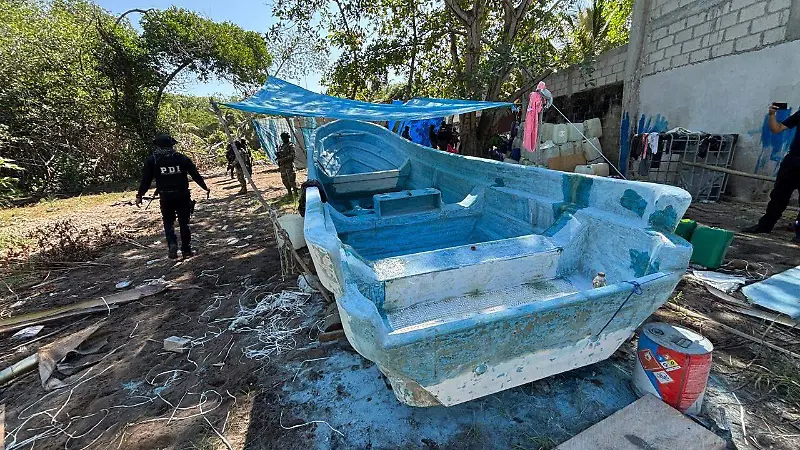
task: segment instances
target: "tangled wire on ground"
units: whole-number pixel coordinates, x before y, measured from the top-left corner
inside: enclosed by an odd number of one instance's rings
[[[247,346],[243,350],[244,355],[248,358],[260,361],[268,360],[273,355],[279,355],[295,348],[296,344],[295,336],[308,326],[296,323],[296,318],[307,316],[307,311],[303,308],[311,297],[308,293],[284,290],[279,293],[255,294],[255,304],[252,308],[242,304],[241,300],[260,288],[256,286],[245,291],[240,298],[240,309],[228,329],[238,332],[254,332],[258,339],[258,343]]]

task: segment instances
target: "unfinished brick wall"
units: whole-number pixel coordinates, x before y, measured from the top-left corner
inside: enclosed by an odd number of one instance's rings
[[[800,79],[795,75],[800,64],[800,0],[636,0],[630,44],[599,56],[587,80],[586,72],[576,67],[560,71],[546,80],[559,105],[572,105],[571,97],[617,83],[623,83],[623,98],[617,116],[612,104],[602,116],[604,130],[620,129],[620,140],[617,148],[604,144],[605,153],[612,158],[615,154],[627,158],[630,136],[638,130],[661,131],[676,127],[721,134],[738,134],[739,138],[732,166],[735,170],[773,176],[788,150],[792,134],[773,135],[766,126],[766,106],[772,101],[788,101],[791,112],[800,110]],[[745,198],[761,198],[771,185],[733,176],[729,183],[729,194]],[[578,117],[574,108],[570,113]]]
[[[624,75],[627,50],[627,44],[599,55],[594,64],[587,68],[573,67],[562,70],[549,76],[545,81],[549,90],[553,93],[554,97],[569,95],[623,81]]]
[[[643,75],[648,75],[729,55],[752,51],[800,38],[800,16],[791,0],[651,0],[650,10],[642,59],[645,65]],[[545,80],[554,96],[569,95],[607,85],[624,81],[624,76],[628,45],[600,54],[590,70],[573,67],[559,71]]]
[[[793,39],[792,33],[787,33],[792,13],[792,0],[651,0],[648,28],[649,33],[644,50],[645,75],[651,74],[734,54],[756,50]],[[800,28],[800,23],[795,23],[795,28]]]

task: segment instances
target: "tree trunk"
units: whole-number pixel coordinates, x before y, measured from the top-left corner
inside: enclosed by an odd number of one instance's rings
[[[476,115],[475,111],[470,113],[462,114],[460,116],[460,139],[461,145],[460,149],[462,154],[470,156],[480,156],[479,151],[479,147],[476,141],[477,133],[477,126]]]

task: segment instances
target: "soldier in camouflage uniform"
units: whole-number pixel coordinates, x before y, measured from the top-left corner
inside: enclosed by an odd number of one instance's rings
[[[284,131],[281,135],[282,142],[276,154],[276,158],[282,181],[288,192],[291,195],[298,193],[298,188],[296,185],[296,177],[293,164],[295,157],[295,150],[294,145],[290,140],[290,135]]]

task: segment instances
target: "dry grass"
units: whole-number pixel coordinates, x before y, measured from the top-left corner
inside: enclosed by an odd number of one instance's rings
[[[0,255],[28,246],[33,246],[37,242],[30,237],[31,233],[42,226],[54,221],[69,218],[78,219],[83,211],[107,207],[115,203],[128,200],[133,201],[136,192],[130,191],[105,193],[80,196],[62,199],[44,199],[36,204],[20,207],[0,209]],[[79,221],[80,228],[85,227],[83,221]]]

